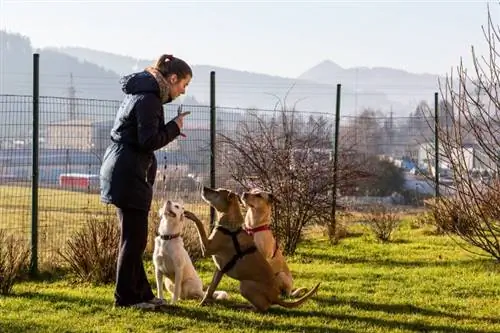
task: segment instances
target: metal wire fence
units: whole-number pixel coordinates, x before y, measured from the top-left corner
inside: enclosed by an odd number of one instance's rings
[[[115,218],[114,210],[99,201],[99,171],[104,150],[110,142],[109,135],[120,101],[51,97],[40,97],[39,101],[38,198],[38,254],[41,265],[59,263],[58,253],[75,231],[91,218]],[[211,151],[211,119],[210,106],[200,105],[183,105],[183,110],[191,112],[185,123],[185,138],[180,138],[155,153],[158,161],[158,171],[155,187],[155,199],[160,200],[166,198],[181,200],[194,211],[208,213],[208,207],[202,203],[199,193],[200,185],[211,185],[210,160],[212,155],[216,158],[215,185],[234,188],[241,186],[232,176],[236,170],[228,170],[223,162],[230,152],[222,150]],[[0,95],[0,228],[29,240],[32,233],[33,126],[32,96]],[[432,187],[417,179],[410,172],[420,165],[430,162],[423,146],[432,136],[427,120],[417,117],[397,117],[366,114],[355,117],[342,115],[339,126],[339,149],[344,151],[355,150],[357,154],[365,156],[384,156],[405,169],[408,176],[406,187],[417,197],[420,193],[432,193]],[[215,122],[216,133],[235,140],[243,140],[241,135],[245,130],[256,136],[265,136],[270,124],[280,124],[281,130],[302,133],[308,128],[314,128],[322,138],[320,159],[332,159],[335,122],[335,115],[331,113],[321,113],[217,107]],[[177,105],[168,105],[165,109],[166,120],[176,116]],[[306,147],[304,142],[297,141],[293,150],[314,149],[310,144]],[[152,219],[156,216],[156,203],[151,212]],[[367,197],[362,193],[354,193],[359,197]],[[284,170],[292,165],[283,165]],[[268,147],[274,147],[271,141]]]

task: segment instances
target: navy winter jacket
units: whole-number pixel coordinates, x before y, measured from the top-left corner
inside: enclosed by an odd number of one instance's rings
[[[125,77],[122,82],[122,89],[126,95],[117,113],[111,133],[111,143],[106,150],[100,172],[101,202],[110,203],[121,208],[134,208],[144,210],[149,210],[151,206],[157,163],[154,151],[165,146],[180,134],[180,130],[177,124],[172,120],[165,124],[163,107],[159,95],[160,91],[158,84],[153,76],[147,72],[140,72]]]

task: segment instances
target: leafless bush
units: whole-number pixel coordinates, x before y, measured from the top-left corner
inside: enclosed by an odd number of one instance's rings
[[[429,211],[422,212],[415,215],[413,217],[410,222],[410,227],[413,229],[417,229],[422,228],[428,226],[434,226],[436,225],[434,221],[434,215],[432,210],[427,210]]]
[[[256,187],[269,191],[278,196],[281,202],[274,210],[272,228],[285,253],[292,254],[295,250],[304,227],[319,218],[323,220],[328,227],[330,239],[335,240],[335,221],[333,217],[334,195],[333,197],[334,179],[333,151],[331,141],[333,130],[333,123],[324,117],[304,119],[300,118],[294,108],[289,109],[283,104],[281,109],[267,115],[253,111],[247,112],[247,119],[239,124],[234,134],[228,135],[219,134],[219,144],[220,168],[230,175],[244,189]],[[339,153],[339,161],[337,189],[341,191],[363,175],[362,162],[348,149],[342,149]]]
[[[443,100],[439,109],[439,123],[434,125],[440,145],[438,151],[441,162],[449,165],[453,179],[449,196],[441,198],[434,203],[435,218],[442,231],[453,236],[457,236],[467,243],[482,250],[500,261],[500,207],[498,203],[500,198],[499,168],[500,164],[500,98],[500,80],[496,46],[500,39],[500,28],[493,22],[488,7],[488,24],[482,28],[489,51],[486,57],[477,56],[473,47],[472,52],[474,68],[471,76],[461,63],[457,70],[457,78],[451,73],[442,86],[441,93]]]
[[[368,213],[365,215],[366,223],[377,239],[383,242],[389,242],[393,233],[399,226],[401,221],[399,216],[384,205],[374,205],[368,209]]]
[[[471,232],[470,225],[473,224],[476,218],[471,218],[464,210],[459,207],[459,201],[457,198],[449,197],[447,198],[443,197],[438,199],[432,199],[426,200],[426,205],[431,208],[430,214],[428,222],[436,227],[436,234],[449,234],[464,235]]]
[[[101,283],[109,283],[115,280],[120,235],[118,225],[116,218],[108,216],[103,220],[91,215],[82,229],[74,233],[63,249],[58,252],[65,262],[68,263],[72,270],[81,280],[98,284]]]
[[[498,243],[500,236],[500,226],[498,220],[492,219],[490,215],[496,215],[496,211],[488,209],[481,205],[477,205],[471,197],[468,204],[463,204],[461,196],[456,196],[452,197],[442,197],[436,200],[426,202],[432,209],[435,224],[439,233],[447,234],[452,237],[458,237],[468,244],[485,251],[483,252],[477,252],[472,250],[468,247],[464,246],[465,250],[481,255],[485,252],[500,261],[500,248]],[[493,205],[495,203],[489,202]]]
[[[0,230],[0,294],[5,295],[10,294],[16,279],[20,277],[26,269],[28,264],[29,248],[27,244],[12,235],[8,235],[4,230]]]

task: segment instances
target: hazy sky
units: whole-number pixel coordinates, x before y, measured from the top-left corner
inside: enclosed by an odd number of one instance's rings
[[[31,38],[34,47],[59,46],[79,46],[141,58],[152,59],[163,53],[171,53],[193,64],[206,64],[289,77],[295,77],[321,61],[329,58],[343,67],[372,66],[394,67],[418,73],[425,72],[443,74],[458,65],[461,55],[470,66],[470,49],[473,44],[483,53],[485,49],[481,26],[487,22],[487,1],[326,1],[282,1],[278,2],[248,1],[111,1],[44,1],[0,0],[0,29],[23,34]],[[500,11],[500,5],[491,2],[492,13],[496,16]]]

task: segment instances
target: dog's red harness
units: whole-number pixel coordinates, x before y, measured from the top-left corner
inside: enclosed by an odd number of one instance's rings
[[[248,228],[245,226],[244,225],[244,230],[246,231],[248,235],[252,236],[256,233],[262,231],[266,231],[266,230],[270,231],[271,229],[268,224],[264,224],[266,225],[262,225],[255,228]],[[271,258],[274,258],[276,254],[279,247],[278,244],[279,243],[275,241],[275,248],[273,252],[273,254]]]
[[[244,228],[247,233],[248,234],[252,236],[255,233],[262,231],[271,230],[269,226],[269,225],[265,224],[267,225],[262,225],[255,228],[248,228],[245,226]]]

